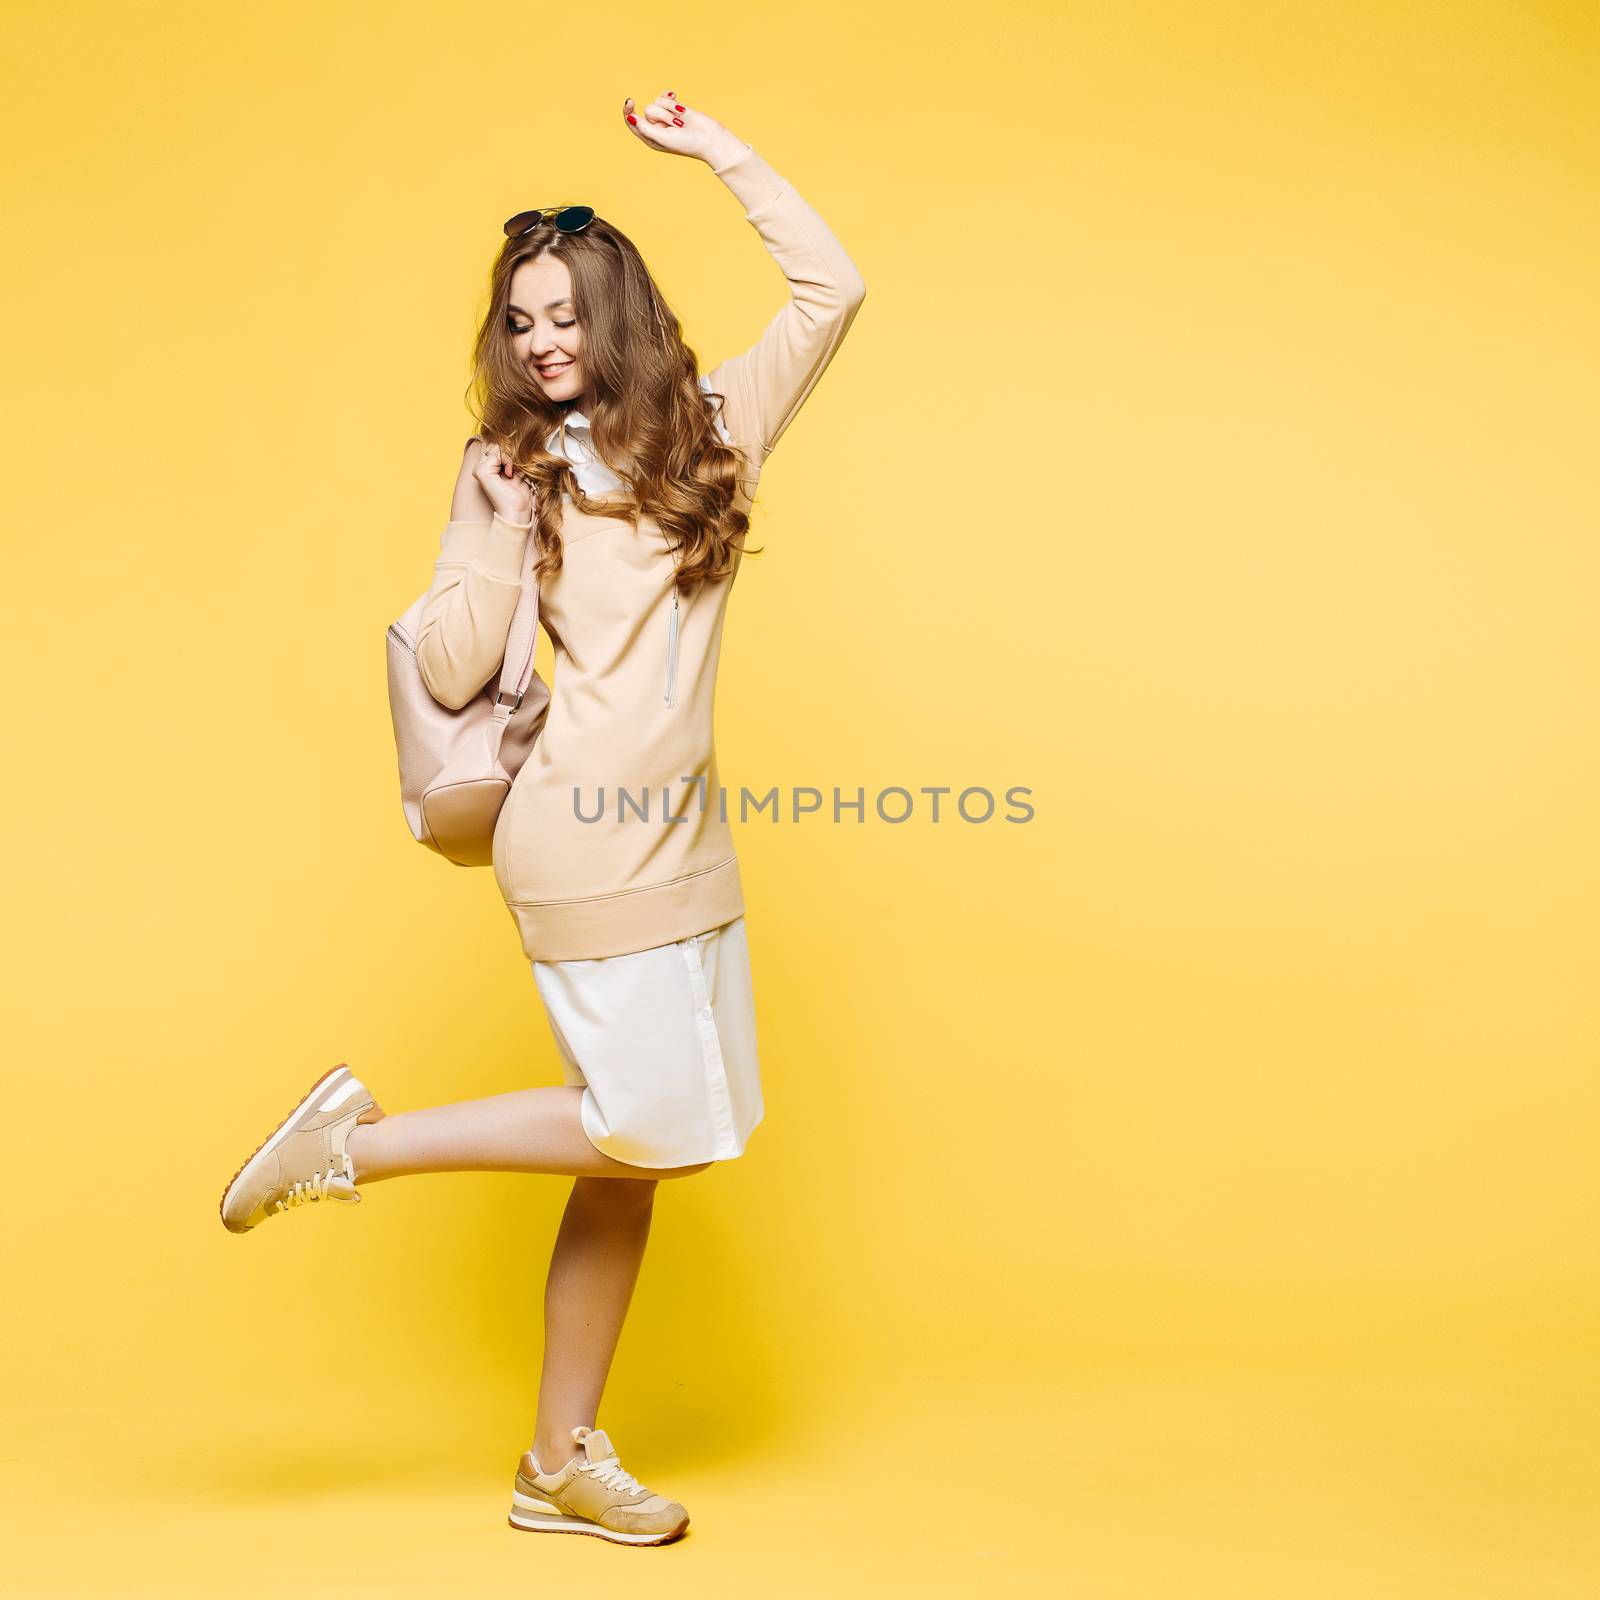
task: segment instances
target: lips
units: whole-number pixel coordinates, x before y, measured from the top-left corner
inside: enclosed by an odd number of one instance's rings
[[[573,364],[570,360],[553,367],[540,367],[536,369],[543,377],[553,377],[568,369]]]

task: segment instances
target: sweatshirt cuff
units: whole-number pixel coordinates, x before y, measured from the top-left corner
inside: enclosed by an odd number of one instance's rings
[[[787,181],[747,142],[744,150],[722,166],[711,168],[744,207],[748,218],[776,199],[787,185]]]
[[[509,523],[496,511],[492,516],[485,542],[475,564],[484,575],[506,582],[520,582],[527,537],[534,524],[533,519],[523,524]]]

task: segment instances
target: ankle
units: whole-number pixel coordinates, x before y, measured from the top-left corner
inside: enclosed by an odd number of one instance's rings
[[[349,1156],[354,1170],[354,1181],[358,1186],[364,1181],[369,1181],[372,1175],[368,1162],[364,1158],[368,1154],[367,1144],[375,1124],[357,1122],[346,1134],[344,1144],[345,1153]]]
[[[554,1442],[546,1443],[536,1442],[531,1451],[539,1470],[548,1476],[558,1473],[581,1452],[569,1439],[566,1443]]]

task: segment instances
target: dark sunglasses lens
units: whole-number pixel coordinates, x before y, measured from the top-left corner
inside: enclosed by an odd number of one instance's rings
[[[555,218],[555,225],[559,232],[576,232],[587,226],[594,219],[595,213],[592,208],[585,206],[570,206],[563,209]]]
[[[504,231],[508,237],[517,237],[529,231],[539,221],[541,213],[537,210],[520,213],[504,222]]]

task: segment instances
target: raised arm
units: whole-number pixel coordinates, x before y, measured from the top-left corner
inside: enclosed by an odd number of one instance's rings
[[[502,667],[511,622],[521,591],[521,574],[532,520],[523,525],[512,524],[495,511],[472,475],[480,444],[474,439],[468,446],[419,627],[415,653],[421,678],[432,697],[454,710],[464,707]]]
[[[633,136],[653,152],[703,160],[734,194],[788,281],[791,298],[750,349],[721,363],[706,376],[710,388],[727,396],[722,421],[757,473],[833,357],[866,295],[862,275],[819,215],[752,147],[702,110],[684,105],[668,92],[645,104],[626,98],[620,109]]]
[[[724,419],[732,436],[759,469],[821,377],[842,342],[865,297],[864,279],[841,244],[812,206],[748,144],[734,140],[709,162],[715,173],[744,207],[747,218],[788,280],[790,298],[751,348],[722,362],[707,375],[710,388],[727,396]]]

